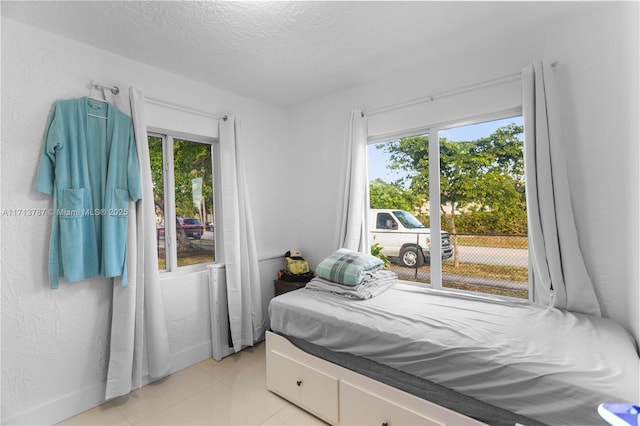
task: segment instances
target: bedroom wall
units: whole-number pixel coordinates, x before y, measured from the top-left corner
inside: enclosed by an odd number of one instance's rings
[[[295,230],[301,249],[314,265],[336,248],[339,225],[339,208],[336,204],[336,195],[341,201],[342,173],[350,109],[359,107],[366,111],[410,100],[517,72],[532,61],[544,58],[558,62],[556,73],[562,105],[562,120],[568,160],[567,168],[581,247],[605,316],[612,318],[624,326],[640,341],[638,313],[638,172],[638,2],[589,4],[581,15],[566,16],[546,23],[543,27],[529,28],[523,24],[518,34],[511,34],[489,44],[479,35],[445,57],[427,58],[420,64],[387,79],[364,83],[358,88],[334,94],[299,107],[290,113],[290,141],[300,155],[296,163],[299,169],[301,205],[313,204],[313,214],[303,215]],[[467,113],[452,106],[450,97],[446,102],[437,101],[431,104],[398,111],[409,127],[420,121],[427,123],[440,121],[428,109],[456,118],[466,118]],[[396,130],[391,121],[372,115],[369,126],[377,132]],[[520,86],[516,84],[510,88],[512,96],[505,96],[501,102],[507,109],[514,96],[521,99]],[[319,188],[315,182],[323,182],[323,188],[305,192],[305,188]],[[311,157],[317,167],[306,167]],[[496,98],[488,97],[495,108]],[[461,96],[460,105],[468,106]]]
[[[274,255],[281,256],[289,247],[288,237],[273,223],[281,223],[282,207],[277,198],[264,188],[280,188],[284,173],[279,166],[281,150],[277,149],[284,139],[287,115],[283,110],[198,83],[50,33],[2,18],[2,128],[1,209],[45,209],[51,206],[51,199],[31,190],[46,120],[52,102],[58,99],[87,96],[89,80],[124,86],[133,84],[148,96],[216,114],[235,113],[242,121],[240,142],[245,147],[247,167],[253,172],[248,178],[254,209],[262,213],[255,216],[256,237],[263,278],[265,305],[273,294],[273,280],[282,258],[270,259]],[[2,286],[2,424],[51,424],[96,405],[103,401],[108,353],[111,301],[110,280],[96,279],[70,285],[62,283],[57,291],[48,289],[47,262],[51,217],[3,215],[1,219],[2,253],[0,262]],[[206,271],[171,277],[163,276],[162,283],[174,371],[211,356],[211,341],[208,285]],[[162,118],[163,127],[173,128],[185,122],[182,116],[178,122]],[[157,113],[148,108],[149,121],[158,121]]]

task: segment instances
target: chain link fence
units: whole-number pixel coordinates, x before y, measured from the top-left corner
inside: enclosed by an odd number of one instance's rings
[[[528,241],[526,235],[491,234],[443,234],[442,243],[445,258],[442,262],[442,286],[446,288],[453,288],[523,298],[528,298]],[[417,267],[408,267],[404,265],[400,257],[389,257],[392,262],[390,268],[396,272],[401,279],[427,283],[431,282],[430,260],[425,258],[423,264]],[[446,245],[450,242],[451,250],[447,250]],[[446,256],[451,253],[450,257]]]

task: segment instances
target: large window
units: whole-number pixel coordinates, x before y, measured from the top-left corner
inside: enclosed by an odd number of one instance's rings
[[[521,115],[466,125],[453,124],[430,129],[425,133],[369,145],[370,213],[371,244],[391,260],[391,267],[404,279],[431,284],[435,286],[524,298],[528,298],[528,246],[523,151],[523,121]],[[440,227],[440,239],[431,237]],[[437,250],[441,253],[438,260],[431,254]]]
[[[169,134],[149,133],[148,137],[156,213],[156,234],[159,269],[165,271],[172,271],[179,267],[210,263],[215,261],[215,237],[214,172],[215,146],[209,141],[192,137],[184,138]]]

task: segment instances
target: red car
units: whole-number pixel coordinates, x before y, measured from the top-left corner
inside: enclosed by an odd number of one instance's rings
[[[200,239],[204,231],[204,227],[200,220],[196,218],[187,218],[177,217],[177,226],[181,227],[187,235],[188,237],[192,237],[196,239]],[[164,223],[160,223],[157,228],[158,236],[164,236],[165,234]]]

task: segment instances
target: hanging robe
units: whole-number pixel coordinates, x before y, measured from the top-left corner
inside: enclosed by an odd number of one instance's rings
[[[49,251],[49,275],[51,288],[57,288],[60,277],[69,283],[96,277],[108,277],[123,276],[122,284],[127,285],[126,257],[127,223],[129,199],[136,201],[142,197],[139,167],[132,121],[130,117],[108,103],[85,97],[84,98],[56,101],[53,105],[48,119],[34,186],[34,190],[53,196],[53,220]]]

